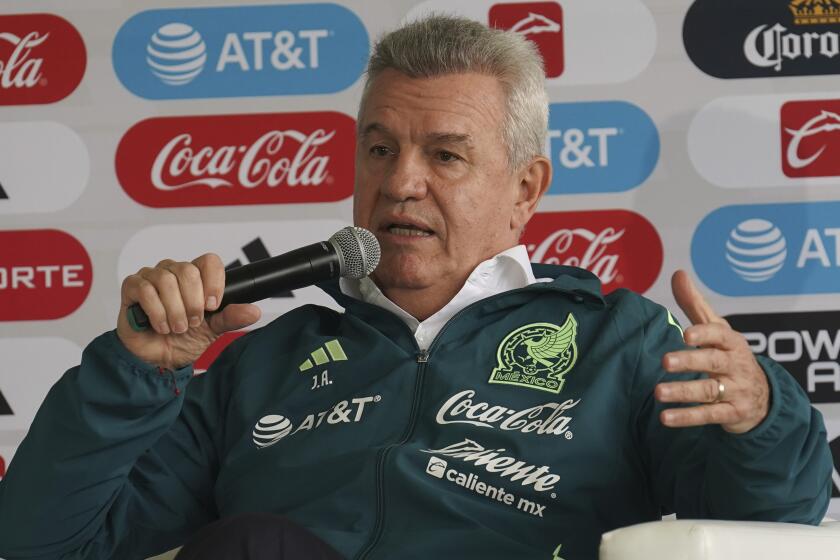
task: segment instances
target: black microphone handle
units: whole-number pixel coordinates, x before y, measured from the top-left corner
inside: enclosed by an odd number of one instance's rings
[[[238,303],[250,303],[271,297],[279,292],[297,289],[340,276],[341,272],[340,257],[331,243],[324,241],[300,248],[283,254],[258,261],[226,271],[224,294],[220,305],[213,313],[220,312],[226,305]],[[127,319],[133,330],[140,332],[149,328],[149,318],[139,304],[135,303],[128,308]]]

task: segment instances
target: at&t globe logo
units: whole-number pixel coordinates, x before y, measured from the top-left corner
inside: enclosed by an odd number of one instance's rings
[[[267,447],[272,445],[290,433],[293,427],[291,421],[283,415],[267,415],[260,419],[256,425],[252,434],[254,443],[260,448]]]
[[[702,220],[693,236],[691,250],[693,264],[700,279],[712,290],[730,296],[809,294],[840,292],[840,201],[827,202],[727,206],[713,211]]]
[[[764,282],[773,277],[784,265],[787,254],[787,248],[786,241],[779,228],[769,221],[762,219],[749,219],[742,222],[732,230],[726,244],[726,258],[732,270],[742,279],[748,282]]]
[[[152,73],[156,76],[165,84],[173,86],[181,86],[190,82],[201,73],[207,60],[207,51],[205,43],[199,33],[189,25],[182,23],[169,23],[159,28],[152,36],[146,48],[146,61]]]

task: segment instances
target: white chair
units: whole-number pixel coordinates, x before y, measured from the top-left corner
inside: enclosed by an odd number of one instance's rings
[[[622,528],[603,534],[600,549],[600,560],[820,560],[840,560],[840,522],[827,519],[818,527],[786,523],[721,521],[711,520],[667,520],[640,524]],[[148,560],[172,560],[177,553],[177,549]]]
[[[149,558],[146,560],[173,560],[180,548],[167,552],[160,555]]]
[[[827,519],[818,527],[787,523],[719,521],[715,520],[666,520],[639,524],[611,531],[602,536],[599,558],[605,560],[803,560],[840,560],[840,522]]]

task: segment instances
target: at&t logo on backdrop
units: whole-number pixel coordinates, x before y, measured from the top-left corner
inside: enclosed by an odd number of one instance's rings
[[[207,60],[207,51],[206,46],[200,34],[187,24],[179,23],[171,23],[163,26],[153,34],[146,48],[147,54],[146,60],[152,73],[160,79],[164,84],[173,86],[184,85],[190,82],[201,73]]]
[[[548,150],[554,166],[554,174],[548,194],[590,193],[595,192],[621,192],[637,187],[648,178],[653,171],[659,158],[660,146],[658,130],[649,116],[637,106],[623,101],[604,102],[554,103],[550,105]]]
[[[840,202],[806,203],[728,206],[715,210],[701,221],[692,239],[691,252],[693,264],[701,280],[710,288],[723,295],[736,296],[830,293],[840,291]]]
[[[113,63],[117,76],[126,88],[142,98],[156,99],[225,97],[330,93],[347,88],[359,78],[366,62],[368,51],[368,34],[361,20],[349,9],[335,4],[278,5],[150,10],[134,15],[118,30],[113,47]]]

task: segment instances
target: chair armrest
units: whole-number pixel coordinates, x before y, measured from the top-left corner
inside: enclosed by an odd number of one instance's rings
[[[806,558],[813,560],[840,558],[840,522],[826,521],[819,527],[787,523],[718,521],[714,520],[675,520],[644,523],[611,531],[602,536],[599,560],[741,560],[749,558],[759,558],[763,560],[789,560],[797,558]]]

